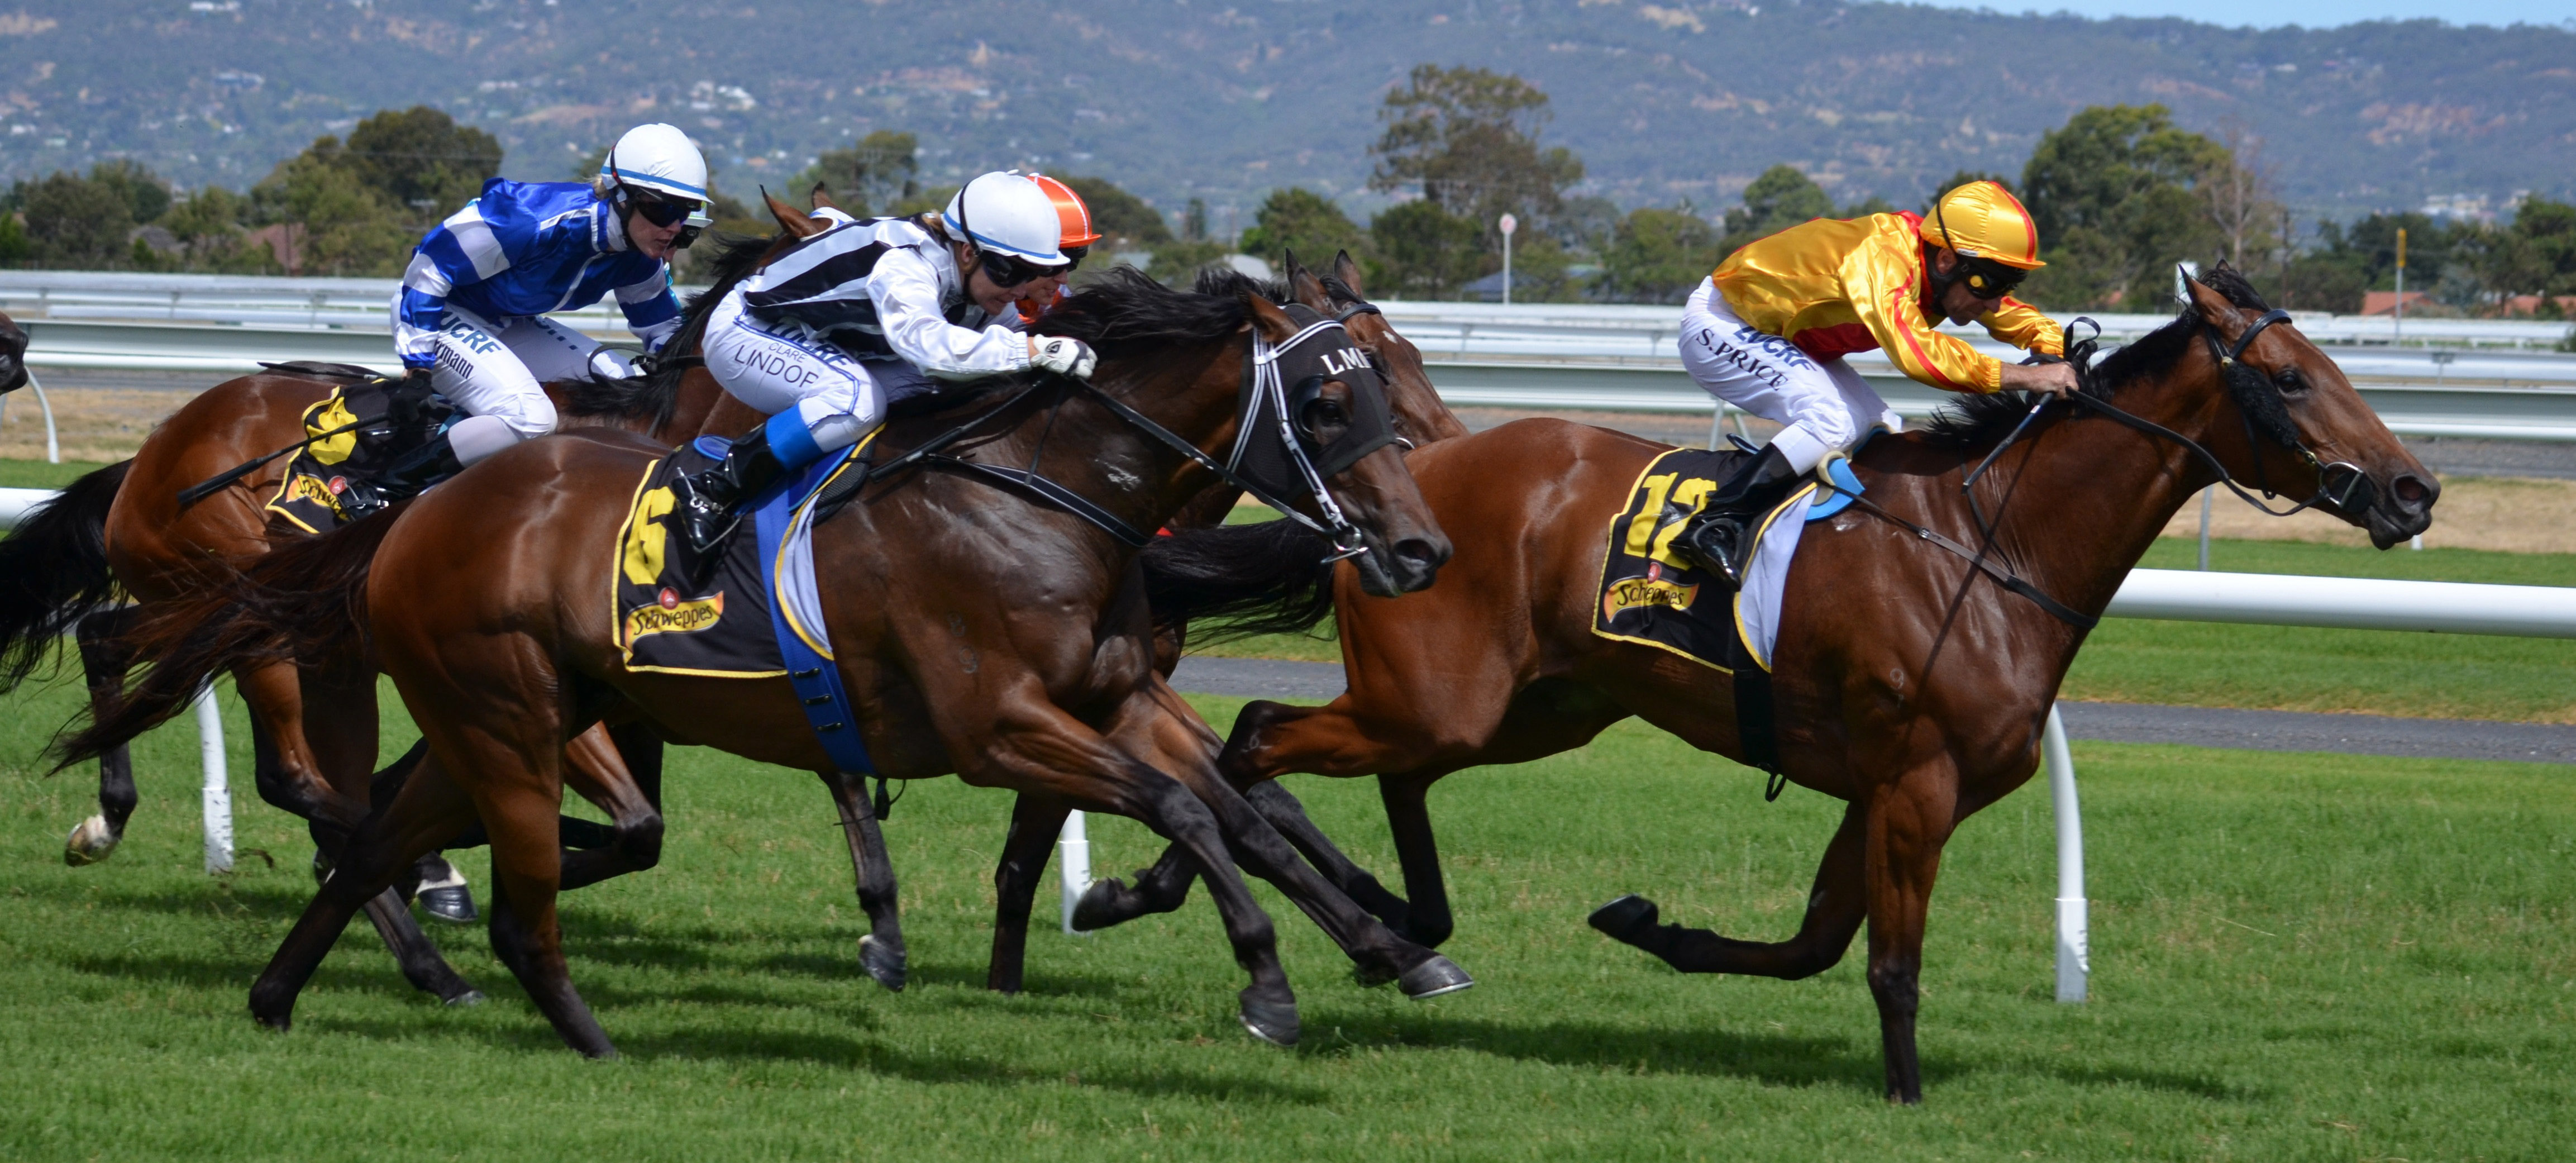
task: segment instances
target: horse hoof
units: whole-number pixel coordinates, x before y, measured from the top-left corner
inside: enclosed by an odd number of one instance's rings
[[[83,821],[72,830],[68,838],[64,855],[67,866],[80,867],[103,861],[112,855],[122,839],[108,824],[102,815],[93,815]]]
[[[861,965],[864,971],[879,984],[891,992],[901,992],[907,984],[906,953],[889,942],[878,941],[872,934],[862,937],[859,944]]]
[[[266,1029],[282,1034],[290,1031],[292,1022],[291,1010],[267,1012],[255,1006],[251,1012],[256,1023]]]
[[[1130,918],[1119,909],[1117,901],[1128,890],[1120,879],[1114,877],[1093,883],[1078,899],[1070,922],[1077,932],[1095,931],[1112,927]]]
[[[1299,1020],[1294,1002],[1274,1003],[1245,998],[1242,1002],[1240,1018],[1247,1031],[1259,1040],[1282,1047],[1293,1047],[1299,1038]]]
[[[444,999],[443,1004],[453,1008],[466,1008],[480,1005],[486,1001],[486,996],[478,990],[469,988],[453,997]]]
[[[1659,909],[1655,903],[1637,894],[1628,894],[1613,900],[1595,910],[1587,919],[1589,926],[1622,943],[1636,944],[1635,936],[1655,926],[1659,917]]]
[[[461,881],[451,885],[425,886],[418,890],[416,898],[425,913],[434,919],[453,924],[470,924],[479,920],[479,913],[469,887]]]
[[[1474,980],[1447,957],[1435,954],[1398,978],[1399,989],[1411,1000],[1423,1001],[1473,988]]]

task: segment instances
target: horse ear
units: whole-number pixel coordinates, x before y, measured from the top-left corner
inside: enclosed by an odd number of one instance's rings
[[[794,208],[762,187],[762,196],[766,206],[785,232],[798,238],[808,238],[820,233],[827,228],[828,224]]]
[[[1329,315],[1335,308],[1321,280],[1299,262],[1291,250],[1284,253],[1288,286],[1295,301]]]
[[[1297,332],[1299,326],[1288,315],[1259,294],[1247,289],[1241,293],[1241,299],[1247,306],[1250,322],[1272,343],[1284,342]]]
[[[2178,264],[2176,269],[2177,279],[2177,297],[2183,305],[2212,323],[2233,319],[2236,307],[2222,294],[2197,277],[2191,270]]]
[[[1337,252],[1330,274],[1350,290],[1353,294],[1365,299],[1366,295],[1361,268],[1352,258],[1346,248]]]
[[[829,209],[847,213],[832,196],[827,184],[817,181],[809,193],[809,201],[815,211]]]

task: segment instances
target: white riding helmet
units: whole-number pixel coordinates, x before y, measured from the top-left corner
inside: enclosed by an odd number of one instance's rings
[[[953,235],[967,240],[979,248],[1043,267],[1062,266],[1070,261],[1059,251],[1062,232],[1058,212],[1045,191],[1031,179],[1015,173],[993,172],[975,178],[960,189],[942,214],[942,223]]]
[[[598,175],[628,185],[648,189],[677,200],[708,202],[708,166],[699,151],[679,128],[668,124],[654,123],[635,127],[624,134],[604,158]]]

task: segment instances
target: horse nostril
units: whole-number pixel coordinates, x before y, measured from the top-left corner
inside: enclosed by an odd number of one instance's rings
[[[2412,508],[2430,504],[2439,492],[2439,485],[2410,474],[2398,476],[2392,483],[2392,491],[2400,502]]]
[[[1399,540],[1394,547],[1394,553],[1400,560],[1417,567],[1435,567],[1445,561],[1446,555],[1442,548],[1434,545],[1428,538],[1413,537]]]

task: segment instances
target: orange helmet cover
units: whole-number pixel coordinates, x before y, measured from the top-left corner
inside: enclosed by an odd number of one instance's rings
[[[1061,224],[1061,247],[1090,246],[1103,237],[1094,230],[1088,207],[1070,187],[1055,178],[1037,173],[1030,178],[1046,193],[1058,212]]]
[[[1917,231],[1924,240],[1950,249],[1965,257],[1982,258],[2023,269],[2035,269],[2047,265],[2040,260],[2037,230],[2029,211],[2005,188],[1991,180],[1966,183],[1944,194],[1920,223]]]

